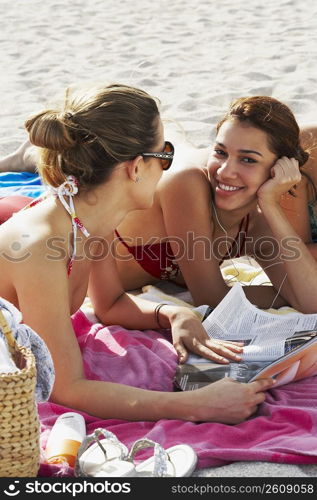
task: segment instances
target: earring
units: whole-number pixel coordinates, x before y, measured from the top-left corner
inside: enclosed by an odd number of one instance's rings
[[[136,183],[140,181],[141,179],[138,175],[135,180]]]

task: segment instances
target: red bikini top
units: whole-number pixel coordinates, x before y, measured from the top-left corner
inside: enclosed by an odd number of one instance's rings
[[[148,273],[160,280],[169,280],[172,278],[177,276],[180,272],[179,267],[174,257],[170,243],[168,241],[159,243],[154,243],[145,245],[129,246],[120,235],[116,229],[115,234],[140,266]]]
[[[176,261],[169,241],[158,243],[154,243],[145,245],[129,246],[120,235],[116,229],[115,233],[121,243],[126,247],[128,251],[134,258],[137,263],[147,272],[159,280],[170,280],[175,277],[181,272]],[[241,220],[237,234],[228,252],[223,257],[219,264],[220,266],[225,259],[240,257],[244,248],[246,236],[247,236],[249,224],[249,214]]]

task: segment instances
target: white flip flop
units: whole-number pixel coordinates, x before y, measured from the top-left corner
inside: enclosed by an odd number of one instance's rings
[[[181,444],[173,446],[165,450],[162,446],[155,442],[146,438],[144,439],[140,439],[134,443],[130,451],[127,459],[133,462],[136,453],[145,448],[154,447],[154,455],[141,463],[135,466],[135,476],[140,477],[183,477],[190,476],[196,467],[197,461],[197,456],[192,447],[186,444]]]
[[[91,435],[86,436],[78,451],[74,472],[76,477],[131,477],[135,475],[135,469],[134,465],[131,461],[127,461],[128,453],[128,448],[122,443],[118,439],[112,432],[99,428],[94,431]],[[104,440],[99,438],[104,436]]]

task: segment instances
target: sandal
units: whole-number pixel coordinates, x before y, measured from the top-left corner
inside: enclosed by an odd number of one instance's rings
[[[118,439],[113,433],[102,428],[98,428],[91,434],[86,436],[81,445],[78,451],[74,471],[75,476],[80,477],[123,477],[128,476],[130,477],[135,475],[135,469],[134,464],[127,460],[128,456],[128,448],[122,443]],[[99,438],[106,437],[103,439]]]
[[[165,450],[161,445],[151,440],[144,438],[136,441],[133,445],[126,460],[131,461],[133,464],[136,453],[143,449],[150,447],[154,447],[154,456],[135,466],[135,475],[138,477],[183,477],[190,476],[196,467],[197,461],[197,455],[191,446],[184,444],[176,445]]]
[[[74,471],[75,477],[183,477],[190,476],[196,467],[197,461],[197,455],[191,446],[184,444],[176,445],[165,450],[161,445],[147,438],[140,439],[135,442],[129,453],[126,446],[118,440],[114,433],[101,428],[98,428],[84,439],[78,451]],[[149,447],[154,447],[154,455],[146,460],[137,465],[134,464],[134,457],[139,451]],[[100,439],[103,435],[106,439]]]

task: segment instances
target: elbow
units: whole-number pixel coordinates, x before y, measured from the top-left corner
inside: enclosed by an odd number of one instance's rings
[[[56,404],[76,409],[80,409],[82,405],[82,392],[81,388],[82,386],[82,382],[86,379],[81,378],[76,380],[68,380],[58,384],[55,383],[50,397],[50,401]]]
[[[288,305],[293,308],[298,312],[304,314],[317,314],[317,296],[314,292],[310,295],[301,293],[297,293],[289,291],[288,296],[284,295],[284,300],[286,301],[286,305]]]
[[[305,305],[300,306],[296,309],[300,312],[304,314],[316,314],[317,312],[317,304],[313,305],[309,305],[305,304]]]
[[[99,322],[106,326],[111,326],[109,325],[117,324],[118,318],[118,312],[116,312],[116,307],[121,299],[126,295],[124,291],[115,297],[112,302],[107,304],[103,303],[97,301],[93,302],[93,307],[94,313],[96,317]]]
[[[317,299],[314,303],[307,301],[298,300],[296,301],[292,301],[291,306],[299,312],[303,314],[316,314],[317,312]]]

